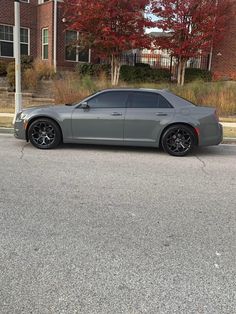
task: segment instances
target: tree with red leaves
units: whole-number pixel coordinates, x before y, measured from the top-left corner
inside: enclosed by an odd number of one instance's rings
[[[158,18],[156,26],[169,34],[167,36],[156,40],[155,45],[160,48],[169,50],[172,56],[177,57],[178,61],[178,84],[184,85],[186,63],[190,58],[199,56],[201,54],[209,53],[217,41],[221,39],[224,33],[230,14],[231,1],[225,0],[154,0],[152,3],[152,8],[153,12]]]
[[[109,58],[111,65],[111,79],[112,85],[118,85],[121,63],[120,59],[122,52],[127,51],[132,49],[148,47],[150,46],[150,38],[145,32],[145,28],[151,27],[154,23],[144,15],[149,5],[149,0],[65,0],[63,5],[65,9],[65,17],[67,21],[67,28],[79,31],[80,36],[77,43],[80,47],[93,49],[94,52],[99,56]]]

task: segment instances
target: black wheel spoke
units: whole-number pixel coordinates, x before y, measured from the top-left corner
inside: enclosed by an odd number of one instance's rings
[[[40,146],[46,146],[52,144],[55,140],[55,131],[52,125],[46,122],[40,122],[35,125],[34,126],[32,130],[32,138],[35,143]]]
[[[187,129],[179,127],[177,127],[175,128],[170,130],[169,134],[168,132],[165,141],[167,148],[171,153],[178,155],[182,155],[186,153],[191,149],[192,143],[192,138],[190,133]]]

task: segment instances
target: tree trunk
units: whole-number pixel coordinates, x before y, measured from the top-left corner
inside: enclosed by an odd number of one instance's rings
[[[114,76],[114,55],[112,55],[111,58],[111,83],[113,86]]]
[[[120,62],[119,58],[114,55],[112,55],[111,60],[111,83],[113,86],[117,86],[119,82],[120,72],[121,65]]]
[[[185,73],[186,65],[186,61],[184,61],[182,65],[182,69],[181,82],[181,86],[184,86],[185,80]]]
[[[178,71],[177,84],[183,86],[185,81],[185,74],[186,64],[186,60],[182,59],[182,57],[179,58]]]
[[[182,65],[182,59],[183,58],[179,57],[178,67],[177,74],[177,84],[180,85],[181,85],[181,79]]]

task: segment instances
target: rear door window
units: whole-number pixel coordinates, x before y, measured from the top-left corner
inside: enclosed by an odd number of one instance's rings
[[[158,94],[154,93],[144,92],[135,92],[137,93],[132,93],[129,99],[129,100],[128,104],[129,108],[158,108]]]

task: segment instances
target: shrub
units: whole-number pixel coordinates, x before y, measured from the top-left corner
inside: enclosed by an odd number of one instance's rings
[[[0,76],[5,76],[7,73],[7,63],[4,61],[0,61]]]
[[[138,67],[146,67],[150,68],[150,64],[144,63],[135,63],[135,66]]]
[[[36,71],[32,68],[29,68],[25,70],[23,74],[23,85],[24,89],[36,89],[37,85],[38,79]]]
[[[15,87],[15,62],[9,62],[7,66],[7,77],[8,83],[12,89],[13,88]],[[25,56],[21,56],[21,69],[22,79],[24,76],[24,72],[28,69],[32,69],[32,64],[33,60],[32,56],[27,56],[23,55]],[[23,84],[24,86],[24,83]]]
[[[56,80],[54,81],[55,99],[55,103],[71,103],[78,102],[90,94],[90,91],[82,89],[81,89],[77,86],[77,82],[72,79],[68,77],[62,80]]]
[[[185,74],[185,81],[187,82],[191,82],[195,80],[210,81],[212,80],[212,73],[210,71],[206,70],[204,70],[196,68],[187,68]]]
[[[33,63],[33,67],[36,72],[38,79],[39,80],[43,79],[47,80],[52,79],[55,75],[55,73],[53,67],[49,65],[48,64],[47,62],[39,59],[36,59]]]
[[[32,56],[22,55],[21,58],[21,66],[23,71],[27,69],[32,68],[33,64],[33,58]]]
[[[7,67],[7,79],[9,84],[11,88],[14,88],[15,86],[15,62],[10,62]]]
[[[92,78],[91,80],[91,76],[87,75],[83,77],[79,83],[80,87],[81,90],[85,90],[89,92],[90,93],[94,93],[97,89],[95,82]]]
[[[109,64],[97,64],[83,63],[79,63],[76,67],[76,72],[81,76],[89,76],[97,78],[103,73],[108,77],[109,77],[111,72],[111,68]]]
[[[143,66],[133,66],[123,65],[121,68],[121,80],[128,82],[136,83],[143,82],[150,83],[170,80],[170,74],[169,70],[165,69],[154,69],[149,67]]]

